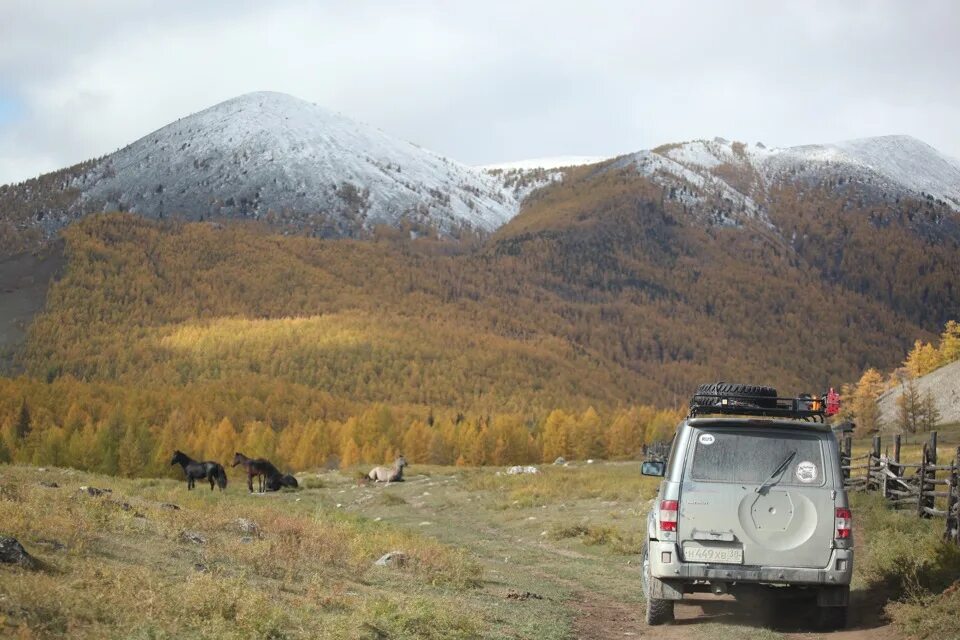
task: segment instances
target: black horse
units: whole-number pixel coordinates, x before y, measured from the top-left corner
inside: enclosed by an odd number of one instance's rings
[[[298,481],[293,475],[287,474],[277,474],[267,478],[265,489],[268,491],[277,491],[284,487],[298,488]]]
[[[208,480],[212,491],[215,485],[219,487],[221,491],[227,487],[227,478],[224,467],[218,463],[210,461],[199,462],[192,459],[181,451],[175,451],[170,465],[181,464],[187,478],[188,485],[188,489],[193,489],[195,485],[195,480],[203,478]]]
[[[277,491],[283,487],[297,487],[298,483],[295,477],[283,474],[269,461],[263,458],[250,458],[236,451],[232,466],[242,465],[246,470],[248,478],[248,491],[253,492],[252,477],[258,477],[258,489],[260,493],[267,491]]]

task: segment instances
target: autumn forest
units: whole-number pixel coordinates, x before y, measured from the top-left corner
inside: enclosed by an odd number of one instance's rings
[[[412,463],[498,465],[566,458],[634,458],[644,444],[669,438],[695,384],[724,378],[771,383],[789,394],[855,382],[865,369],[897,367],[915,340],[933,340],[959,302],[957,251],[949,244],[910,230],[938,212],[922,201],[886,205],[839,198],[823,185],[773,194],[779,205],[771,217],[797,240],[792,245],[763,225],[734,227],[704,223],[675,194],[631,172],[574,170],[562,183],[533,194],[518,217],[490,238],[412,238],[406,230],[376,229],[367,238],[330,240],[306,237],[256,223],[152,221],[124,213],[91,215],[63,231],[64,266],[17,359],[22,374],[0,379],[0,459],[132,475],[165,475],[173,448],[226,462],[235,450],[270,457],[291,470],[387,461],[402,451]]]

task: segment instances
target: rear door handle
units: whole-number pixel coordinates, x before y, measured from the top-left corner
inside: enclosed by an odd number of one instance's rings
[[[736,541],[736,537],[732,531],[723,532],[713,531],[699,531],[695,530],[692,534],[693,540],[733,542]]]

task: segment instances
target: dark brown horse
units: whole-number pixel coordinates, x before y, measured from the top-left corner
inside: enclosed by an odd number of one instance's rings
[[[211,492],[214,488],[215,484],[222,490],[227,486],[227,477],[223,466],[218,463],[210,461],[199,462],[192,459],[181,451],[175,451],[170,465],[181,464],[187,478],[188,485],[188,489],[193,489],[195,485],[195,480],[204,478],[210,482]]]
[[[248,481],[248,490],[253,493],[253,476],[258,477],[258,490],[261,494],[265,491],[276,491],[283,487],[297,487],[299,482],[291,475],[282,474],[271,462],[263,458],[252,459],[236,451],[232,466],[243,465],[247,473]]]

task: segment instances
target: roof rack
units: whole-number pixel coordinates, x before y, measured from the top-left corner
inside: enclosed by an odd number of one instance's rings
[[[774,417],[825,422],[827,395],[816,398],[805,393],[795,398],[783,397],[717,393],[718,394],[693,396],[690,407],[690,417],[715,414],[728,415],[742,415]]]

